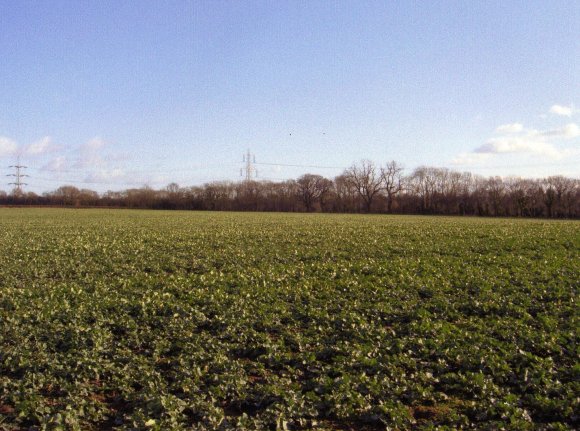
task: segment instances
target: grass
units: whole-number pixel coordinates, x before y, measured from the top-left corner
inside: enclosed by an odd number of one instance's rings
[[[0,209],[0,386],[0,429],[159,429],[318,429],[322,430],[427,429],[572,429],[578,426],[580,382],[578,315],[580,268],[580,223],[561,221],[343,215],[169,212],[106,210]]]

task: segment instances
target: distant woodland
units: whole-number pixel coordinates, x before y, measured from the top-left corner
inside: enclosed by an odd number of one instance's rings
[[[200,186],[182,187],[174,183],[160,190],[145,187],[102,193],[67,185],[41,195],[15,190],[9,194],[0,190],[0,205],[65,206],[230,211],[330,212],[337,213],[382,213],[563,218],[580,218],[580,180],[562,176],[534,179],[487,177],[441,168],[422,166],[407,174],[399,163],[393,161],[382,166],[366,160],[355,164],[333,179],[313,174],[306,174],[296,179],[281,182],[259,181],[233,182],[229,181],[211,182]]]

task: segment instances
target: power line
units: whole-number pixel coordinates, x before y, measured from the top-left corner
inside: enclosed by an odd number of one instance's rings
[[[329,169],[347,169],[346,167],[340,166],[332,166],[312,165],[290,164],[280,163],[276,163],[258,162],[257,165],[282,166],[280,167],[295,167],[308,168]]]
[[[514,169],[520,168],[539,167],[559,166],[578,165],[578,162],[552,162],[548,163],[523,164],[503,165],[497,165],[477,167],[478,166],[471,166],[470,169],[488,170],[491,169],[503,169],[507,168]],[[458,169],[456,166],[454,169]]]
[[[272,181],[288,181],[288,178],[283,178],[265,177],[261,177],[261,180]]]
[[[193,170],[211,170],[217,168],[228,166],[234,166],[234,163],[222,163],[218,164],[207,164],[193,165],[185,167],[179,167],[153,168],[130,170],[125,173],[129,174],[139,174],[155,172],[185,172]],[[550,162],[522,164],[477,166],[475,165],[462,167],[458,165],[442,165],[445,167],[458,170],[463,169],[495,169],[527,167],[543,167],[556,166],[577,165],[577,162]],[[309,164],[294,164],[270,162],[255,162],[255,155],[250,154],[250,162],[254,171],[255,165],[288,167],[324,169],[349,169],[345,166],[336,166]],[[30,169],[41,172],[70,173],[83,173],[85,168],[53,169],[46,168],[28,167]],[[243,162],[247,164],[247,155],[244,155]],[[428,166],[436,166],[429,164]],[[247,167],[245,166],[242,171]]]
[[[195,165],[187,167],[167,168],[156,168],[137,170],[133,170],[127,171],[127,174],[141,174],[155,172],[162,172],[162,173],[170,171],[173,172],[185,172],[193,170],[210,170],[226,166],[236,166],[239,164],[229,163],[223,163],[221,164],[213,164]],[[62,169],[55,169],[31,167],[29,169],[41,172],[68,173],[82,173],[86,172],[86,168]]]
[[[84,184],[109,184],[103,181],[85,180],[67,180],[55,179],[39,177],[34,177],[39,180],[51,182],[56,182],[65,184],[69,183]],[[138,185],[146,183],[146,181],[139,182],[139,181],[127,181],[123,182],[120,182],[116,184],[129,185]]]
[[[310,164],[299,164],[267,162],[256,162],[255,155],[248,150],[243,157],[244,168],[240,169],[240,174],[243,178],[245,170],[245,182],[258,177],[256,166],[272,166],[296,168],[329,169],[349,169],[344,166],[334,166]],[[98,167],[91,169],[76,168],[60,169],[53,169],[29,167],[22,165],[19,158],[17,163],[9,167],[15,172],[6,176],[14,177],[14,181],[8,184],[15,186],[15,193],[23,193],[23,187],[28,185],[23,179],[29,176],[24,173],[26,169],[32,169],[38,172],[50,172],[66,174],[73,174],[69,176],[89,175],[94,170],[98,171]],[[162,180],[151,179],[143,181],[123,181],[123,178],[113,178],[109,181],[94,180],[89,177],[83,180],[77,179],[64,180],[56,178],[37,177],[35,174],[35,179],[52,183],[70,184],[107,185],[115,187],[126,186],[138,186],[151,182],[158,183]],[[466,167],[448,165],[443,167],[453,170],[467,170],[475,173],[480,170],[511,169],[555,166],[578,165],[571,161],[554,161],[552,162],[534,163],[503,165],[465,166]],[[159,172],[166,173],[189,172],[193,170],[214,169],[218,167],[232,166],[232,164],[225,163],[218,165],[207,164],[187,167],[142,169],[124,171],[125,180],[128,176]],[[269,181],[283,181],[288,180],[282,178],[260,177]],[[218,181],[221,179],[206,177],[211,181]],[[191,182],[191,180],[182,179],[182,181]]]

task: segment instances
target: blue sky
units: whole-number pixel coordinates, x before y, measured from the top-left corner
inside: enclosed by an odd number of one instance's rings
[[[239,179],[242,156],[248,147],[255,154],[260,178],[287,179],[311,172],[333,177],[357,160],[370,159],[379,164],[395,159],[410,171],[420,165],[442,166],[487,175],[511,175],[535,177],[559,174],[580,177],[580,1],[574,1],[270,1],[0,1],[0,179],[18,159],[27,167],[29,190],[43,192],[67,183],[100,191],[147,185],[157,188],[174,181],[185,187],[214,180]]]

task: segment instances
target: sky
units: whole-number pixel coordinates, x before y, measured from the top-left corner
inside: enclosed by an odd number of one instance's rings
[[[43,193],[65,184],[101,191],[147,186],[159,189],[174,181],[183,187],[221,180],[239,180],[243,154],[249,149],[255,157],[258,179],[282,180],[313,172],[332,178],[353,164],[367,158],[380,165],[396,159],[409,172],[423,164],[486,175],[537,177],[563,175],[580,178],[580,3],[576,1],[278,1],[125,1],[22,1],[0,0],[0,190],[10,191],[14,164],[26,166],[25,190]]]

